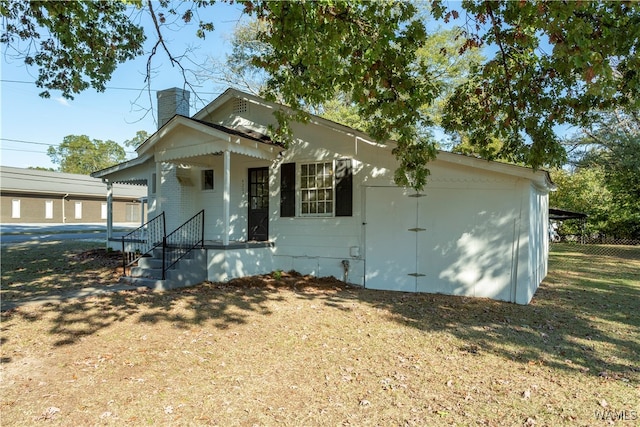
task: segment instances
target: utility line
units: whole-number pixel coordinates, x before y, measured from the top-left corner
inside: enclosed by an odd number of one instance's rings
[[[46,154],[46,152],[44,151],[26,150],[22,149],[4,148],[4,147],[0,150],[3,151],[15,151],[22,152],[35,153]]]
[[[30,141],[14,139],[0,137],[0,140],[5,141],[22,143],[27,144],[31,144],[49,146],[59,146],[62,144],[60,143],[49,143]],[[17,149],[12,149],[4,148],[2,149],[17,151]],[[134,153],[134,151],[127,151],[125,150],[126,153]]]
[[[118,87],[106,86],[105,89],[113,90],[132,91],[137,91],[137,92],[149,90],[153,92],[157,92],[157,89],[137,88]],[[0,82],[5,83],[29,84],[33,85],[36,82],[32,81],[13,80],[5,79],[0,79]],[[221,92],[198,92],[199,94],[206,95],[219,95]]]
[[[41,145],[50,146],[56,146],[60,145],[59,143],[55,144],[46,143],[42,142],[29,141],[23,140],[4,138],[0,137],[0,140],[5,141],[22,143],[29,144]]]

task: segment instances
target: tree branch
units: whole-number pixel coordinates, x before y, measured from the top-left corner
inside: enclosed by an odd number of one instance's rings
[[[508,92],[510,108],[512,114],[517,123],[519,123],[519,116],[516,109],[516,101],[514,98],[514,92],[512,89],[512,75],[506,60],[507,56],[502,41],[497,22],[490,4],[489,2],[486,3],[487,13],[491,20],[496,41],[501,53],[501,61],[505,74],[505,78]]]

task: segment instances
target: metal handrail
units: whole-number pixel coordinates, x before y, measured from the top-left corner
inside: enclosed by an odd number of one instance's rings
[[[165,280],[167,271],[179,261],[197,247],[204,248],[204,208],[172,232],[164,237],[162,244],[163,249],[162,270],[162,279]]]
[[[127,234],[122,236],[123,276],[127,276],[127,268],[133,265],[142,257],[147,255],[156,248],[164,244],[166,233],[165,216],[164,211],[157,216],[136,229]]]

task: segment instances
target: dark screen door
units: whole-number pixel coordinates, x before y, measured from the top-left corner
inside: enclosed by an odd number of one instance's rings
[[[249,195],[248,220],[248,240],[260,241],[264,241],[268,240],[269,232],[268,226],[269,218],[269,169],[265,167],[263,168],[250,168],[248,171]]]

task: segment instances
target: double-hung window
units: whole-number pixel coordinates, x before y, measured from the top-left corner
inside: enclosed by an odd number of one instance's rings
[[[301,200],[300,215],[306,215],[329,216],[333,215],[334,197],[333,162],[315,162],[317,163],[301,164],[300,181]]]
[[[339,160],[299,163],[286,163],[281,166],[281,181],[280,192],[281,196],[280,213],[281,217],[291,217],[300,216],[305,217],[348,216],[352,216],[352,159],[337,159]]]

